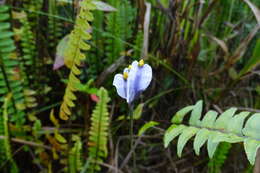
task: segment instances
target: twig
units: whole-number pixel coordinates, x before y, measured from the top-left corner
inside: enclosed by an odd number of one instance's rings
[[[135,143],[133,147],[133,149],[132,147],[130,151],[121,165],[120,168],[121,169],[127,164],[131,157],[138,144],[140,143],[141,139],[142,136],[139,136],[139,137]]]
[[[30,141],[28,141],[20,139],[14,138],[9,139],[13,142],[24,144],[36,147],[41,147],[49,150],[53,149],[49,146],[48,146],[40,144]],[[4,139],[7,137],[3,136],[0,136],[0,139]]]

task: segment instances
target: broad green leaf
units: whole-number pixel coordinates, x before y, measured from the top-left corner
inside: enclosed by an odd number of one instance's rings
[[[260,139],[260,124],[259,126],[260,118],[260,113],[256,113],[252,115],[247,121],[243,130],[242,131],[245,136],[248,136],[256,139]]]
[[[180,158],[184,147],[190,138],[192,137],[197,133],[199,129],[195,127],[187,127],[189,128],[185,128],[181,134],[180,134],[177,145],[177,154]]]
[[[188,128],[184,125],[176,125],[174,124],[170,126],[167,130],[164,135],[164,146],[165,148],[168,147],[169,143],[176,137],[186,128]]]
[[[202,129],[200,129],[197,133],[195,137],[193,145],[196,155],[199,155],[200,149],[204,144],[207,140],[209,136],[210,132],[210,131],[204,128]]]
[[[244,142],[244,148],[248,159],[251,165],[254,165],[255,160],[257,151],[260,146],[260,141],[258,141],[251,139],[245,139]]]
[[[228,124],[230,120],[233,116],[237,109],[235,108],[231,108],[222,113],[216,121],[215,124],[215,128],[220,129],[227,129]]]
[[[191,111],[194,107],[195,106],[188,106],[180,110],[172,117],[171,121],[172,123],[176,123],[177,124],[182,123],[184,116]]]
[[[190,125],[198,125],[200,122],[201,115],[202,111],[203,101],[201,100],[199,101],[195,104],[192,112],[191,115],[189,122]]]
[[[159,124],[159,123],[154,121],[150,121],[146,123],[139,129],[138,134],[138,136],[140,136],[150,128],[151,128]]]

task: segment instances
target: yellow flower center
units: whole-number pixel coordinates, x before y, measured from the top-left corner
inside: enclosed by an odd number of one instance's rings
[[[145,60],[141,59],[138,64],[141,68],[144,64],[144,61]]]
[[[123,78],[126,80],[128,77],[128,73],[126,72],[123,73]]]
[[[132,67],[132,65],[130,65],[129,64],[128,69],[131,69]]]

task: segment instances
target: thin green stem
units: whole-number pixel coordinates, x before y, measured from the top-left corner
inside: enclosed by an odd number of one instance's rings
[[[134,134],[133,136],[134,131],[133,122],[134,124],[133,113],[133,105],[131,104],[129,104],[129,108],[130,124],[130,151],[133,150],[133,156],[132,154],[133,158],[132,156],[133,160],[133,166],[135,170],[136,167],[136,161],[135,157],[134,144]]]

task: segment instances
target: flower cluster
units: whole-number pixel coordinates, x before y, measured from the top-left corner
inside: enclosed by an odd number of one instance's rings
[[[129,104],[140,95],[140,93],[146,89],[149,85],[152,79],[152,69],[148,64],[144,64],[143,60],[138,61],[140,62],[135,61],[127,68],[124,69],[123,74],[116,74],[114,78],[113,85],[116,87],[118,95],[126,100]]]

